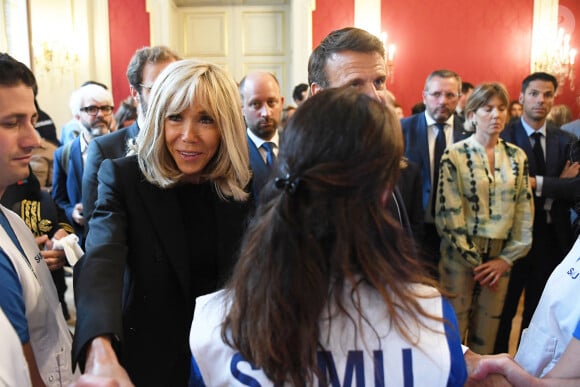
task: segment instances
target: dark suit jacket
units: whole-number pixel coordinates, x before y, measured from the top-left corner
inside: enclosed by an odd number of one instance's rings
[[[64,171],[62,167],[62,159],[63,145],[55,150],[53,165],[53,181],[52,196],[56,204],[65,211],[67,218],[82,242],[84,232],[82,226],[73,221],[72,217],[72,213],[76,204],[82,202],[82,191],[81,182],[83,171],[83,164],[80,146],[80,136],[72,140],[69,156],[68,168]]]
[[[417,164],[421,172],[422,184],[422,205],[424,212],[427,208],[431,192],[431,171],[427,132],[427,124],[424,111],[401,120],[405,144],[405,156],[411,161]],[[453,134],[453,142],[457,142],[470,136],[472,134],[463,128],[463,123],[460,118],[454,115]]]
[[[419,242],[422,240],[423,234],[424,212],[422,207],[421,175],[418,165],[408,160],[404,160],[404,164],[407,164],[401,168],[401,174],[397,182],[397,187],[403,200],[410,227],[412,231],[415,241]]]
[[[84,218],[87,223],[92,215],[97,197],[97,174],[102,161],[106,159],[114,159],[124,157],[127,151],[127,144],[128,140],[135,138],[139,132],[139,128],[136,120],[133,124],[126,128],[121,129],[115,132],[93,139],[89,145],[82,179],[83,207]],[[88,232],[88,227],[85,227],[85,232]]]
[[[570,188],[570,184],[577,179],[559,179],[560,174],[564,167],[569,155],[569,148],[574,139],[572,135],[549,123],[546,129],[546,148],[545,152],[546,166],[546,174],[543,178],[542,197],[555,199],[550,212],[555,233],[559,239],[559,244],[563,251],[567,251],[571,248],[572,238],[569,209],[572,207],[576,192]],[[510,121],[502,133],[501,138],[516,145],[524,150],[528,158],[530,176],[536,176],[536,166],[531,143],[520,119]],[[536,214],[544,210],[536,206],[535,210]]]
[[[271,169],[264,161],[258,149],[252,140],[247,135],[248,148],[249,152],[250,164],[253,174],[252,183],[252,192],[256,202],[257,204],[259,199],[259,194],[262,189],[266,183]]]
[[[75,267],[75,294],[77,310],[77,323],[73,346],[73,360],[83,365],[85,348],[92,338],[104,334],[120,338],[116,344],[119,358],[136,386],[187,386],[191,358],[188,340],[196,297],[219,288],[231,272],[245,225],[249,203],[221,200],[214,191],[200,206],[210,207],[214,215],[211,219],[196,219],[194,214],[187,213],[181,206],[175,189],[161,189],[147,182],[139,169],[136,156],[104,161],[98,173],[99,194],[95,211],[91,220],[86,246],[86,254]],[[215,245],[192,245],[190,238],[185,232],[183,219],[187,216],[213,228]],[[215,275],[194,278],[192,267],[210,264]],[[196,252],[210,249],[216,258],[210,261],[204,256],[196,256],[195,260],[188,260],[190,251]],[[194,291],[202,287],[204,291]]]

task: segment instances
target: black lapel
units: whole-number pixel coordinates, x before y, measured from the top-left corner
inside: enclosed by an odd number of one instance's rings
[[[184,233],[182,210],[179,205],[178,197],[172,189],[162,189],[151,184],[139,184],[139,191],[142,197],[147,215],[151,222],[157,239],[157,243],[161,246],[169,263],[173,268],[185,295],[189,298],[190,288],[190,269],[188,260],[184,257],[190,252],[187,245],[188,240]]]

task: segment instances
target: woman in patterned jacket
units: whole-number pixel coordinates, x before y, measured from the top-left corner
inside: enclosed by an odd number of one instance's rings
[[[531,246],[534,205],[528,179],[528,160],[523,150],[498,138],[507,120],[509,99],[503,84],[487,83],[478,86],[469,98],[465,109],[467,126],[471,126],[474,131],[472,136],[447,148],[441,160],[439,183],[437,188],[436,225],[441,238],[441,260],[439,266],[441,283],[444,288],[458,297],[451,300],[458,319],[462,340],[467,335],[466,343],[475,353],[486,354],[492,353],[509,280],[510,268],[515,260],[524,256]]]

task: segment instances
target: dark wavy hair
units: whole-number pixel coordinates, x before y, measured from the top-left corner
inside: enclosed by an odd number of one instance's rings
[[[244,238],[239,261],[226,288],[227,300],[231,305],[222,327],[222,339],[241,353],[244,358],[261,368],[276,385],[286,382],[299,386],[312,383],[314,373],[323,380],[316,367],[316,352],[322,347],[319,341],[319,320],[326,307],[333,301],[355,326],[366,318],[359,302],[361,286],[371,286],[385,301],[385,314],[389,315],[395,327],[408,339],[403,314],[432,317],[422,309],[409,285],[413,283],[433,284],[410,251],[411,244],[400,225],[391,215],[381,198],[388,197],[398,177],[403,150],[403,142],[399,121],[393,112],[378,102],[348,87],[326,90],[306,100],[290,121],[281,141],[278,163],[271,180],[264,186],[256,213]],[[343,290],[346,286],[353,287],[349,301],[354,303],[358,313],[353,317],[346,312]]]

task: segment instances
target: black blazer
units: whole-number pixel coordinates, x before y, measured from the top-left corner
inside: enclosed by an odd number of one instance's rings
[[[402,198],[407,215],[410,227],[413,233],[413,237],[417,243],[421,243],[423,235],[424,212],[422,208],[421,174],[418,165],[406,159],[402,161],[401,173],[396,185]]]
[[[208,203],[199,204],[213,207],[214,219],[195,219],[214,226],[215,244],[208,248],[215,249],[216,261],[210,263],[201,256],[191,263],[186,257],[192,246],[183,226],[183,216],[196,216],[183,212],[174,189],[161,189],[145,181],[139,169],[136,156],[104,161],[99,172],[99,196],[90,226],[84,257],[75,268],[75,294],[77,309],[77,323],[73,346],[73,360],[83,365],[86,346],[95,336],[106,335],[119,339],[115,344],[121,364],[126,368],[133,382],[139,386],[186,386],[188,381],[191,358],[188,340],[196,297],[219,288],[231,272],[245,225],[249,203],[221,200],[215,193]],[[213,265],[214,277],[195,278],[189,265]],[[206,288],[195,294],[192,289]]]
[[[82,179],[82,193],[83,215],[85,219],[85,224],[89,222],[95,207],[95,203],[97,199],[97,174],[102,161],[106,159],[114,159],[124,157],[127,152],[127,144],[128,140],[135,138],[140,130],[136,120],[132,125],[109,134],[94,138],[89,144]],[[85,225],[85,234],[88,233],[88,227]]]
[[[545,153],[546,163],[546,173],[543,177],[542,197],[554,199],[550,213],[553,226],[559,239],[559,244],[563,251],[567,251],[571,248],[572,236],[569,210],[573,204],[577,190],[569,188],[578,179],[559,179],[560,174],[563,169],[568,158],[571,144],[574,140],[574,136],[548,122],[546,129],[546,149]],[[535,158],[529,138],[520,119],[510,121],[500,136],[506,141],[516,145],[524,150],[528,158],[530,176],[536,176]],[[535,207],[536,214],[544,209]]]
[[[405,156],[411,161],[418,165],[421,172],[422,182],[422,202],[423,210],[426,211],[431,192],[431,172],[427,132],[427,124],[424,111],[401,120],[401,124],[403,132],[405,144]],[[463,128],[463,121],[454,114],[453,123],[453,142],[455,143],[468,137],[472,134]]]

